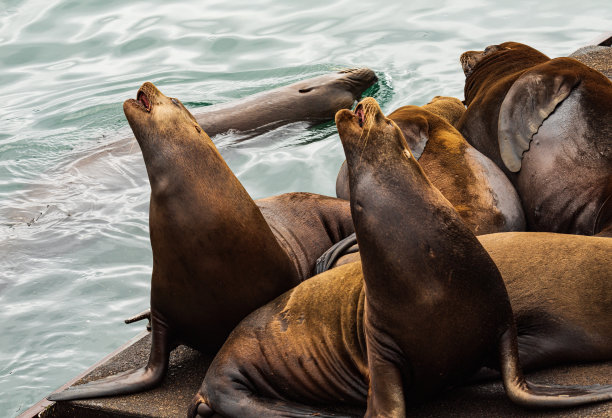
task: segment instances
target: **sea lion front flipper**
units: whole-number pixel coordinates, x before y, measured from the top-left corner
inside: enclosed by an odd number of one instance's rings
[[[516,329],[513,327],[504,333],[500,339],[500,369],[506,393],[512,401],[522,406],[534,408],[542,408],[567,407],[608,400],[612,400],[612,385],[576,386],[547,385],[528,382],[524,377],[520,368],[517,344]]]
[[[392,363],[383,359],[374,353],[368,352],[368,364],[370,375],[370,381],[367,402],[367,409],[365,417],[377,417],[381,416],[396,417],[406,417],[406,408],[403,387],[402,374],[398,368]]]
[[[503,162],[509,171],[516,172],[520,171],[522,163],[523,153],[529,150],[532,137],[536,134],[543,123],[561,102],[567,98],[573,89],[581,81],[574,70],[563,67],[563,60],[572,60],[568,58],[558,58],[534,67],[523,74],[516,80],[508,91],[500,107],[498,122],[498,135],[499,149]]]
[[[128,324],[134,323],[146,319],[148,320],[146,327],[147,331],[151,332],[151,312],[150,308],[149,308],[144,311],[131,317],[124,320],[125,323]]]
[[[49,395],[47,399],[53,401],[61,401],[122,395],[142,391],[156,386],[161,382],[167,371],[169,362],[169,355],[172,348],[168,329],[164,323],[160,321],[153,314],[152,323],[152,338],[150,355],[146,367],[131,370],[81,385],[71,387],[63,391]]]

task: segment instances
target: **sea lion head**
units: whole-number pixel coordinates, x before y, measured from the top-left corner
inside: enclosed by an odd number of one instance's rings
[[[476,66],[485,59],[490,56],[496,52],[507,49],[508,48],[503,47],[500,45],[489,45],[482,51],[467,51],[463,53],[460,57],[460,62],[465,75],[467,77],[471,74]]]
[[[329,120],[338,110],[352,108],[355,102],[360,99],[363,92],[378,80],[376,74],[371,70],[367,68],[357,68],[341,70],[334,73],[323,75],[297,83],[291,86],[294,90],[292,97],[295,103],[299,103],[302,108],[307,108],[311,119]],[[306,102],[302,99],[308,99]]]
[[[469,51],[465,52],[460,56],[460,60],[462,68],[466,77],[465,90],[465,105],[468,106],[476,95],[482,86],[492,82],[496,82],[503,78],[507,75],[533,66],[551,59],[534,48],[527,45],[515,42],[505,42],[498,45],[489,45],[482,51]]]
[[[466,108],[462,101],[454,97],[440,96],[435,96],[431,101],[422,107],[424,109],[446,120],[450,124],[455,127],[465,112]]]
[[[173,144],[195,140],[201,141],[203,137],[209,140],[208,136],[202,129],[191,114],[178,99],[165,96],[155,85],[149,82],[145,82],[138,91],[136,99],[129,99],[125,101],[123,107],[125,115],[142,150],[146,160],[150,148],[159,146],[164,143]]]
[[[358,103],[354,111],[342,110],[336,113],[335,121],[345,152],[349,167],[362,164],[375,165],[379,162],[386,160],[388,154],[402,152],[405,158],[414,158],[409,149],[399,127],[390,119],[384,115],[375,99],[368,97]]]

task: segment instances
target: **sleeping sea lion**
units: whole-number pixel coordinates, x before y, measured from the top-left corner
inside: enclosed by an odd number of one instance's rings
[[[209,416],[215,413],[230,417],[293,416],[337,416],[327,412],[325,406],[339,404],[366,407],[366,416],[406,416],[406,403],[418,402],[467,379],[484,364],[501,370],[507,393],[513,401],[526,406],[568,406],[612,398],[612,387],[561,387],[535,384],[525,381],[520,370],[512,311],[502,279],[494,263],[449,203],[427,178],[411,153],[399,127],[383,115],[374,99],[367,98],[358,105],[355,112],[343,110],[336,115],[336,122],[348,162],[352,213],[363,262],[343,266],[310,279],[251,314],[234,330],[211,364],[200,390],[189,409],[189,416]]]
[[[612,82],[599,72],[573,59],[566,57],[551,59],[529,46],[513,42],[489,46],[483,51],[468,51],[461,56],[461,63],[466,76],[465,93],[466,112],[457,125],[459,130],[472,145],[496,163],[504,172],[516,188],[524,209],[528,230],[593,235],[612,228]]]
[[[500,232],[525,230],[525,219],[519,198],[513,186],[499,168],[490,160],[470,145],[449,121],[457,122],[466,109],[458,99],[450,97],[437,97],[428,104],[421,107],[404,105],[387,116],[399,126],[408,142],[409,147],[430,180],[453,205],[463,220],[476,235]],[[349,199],[348,170],[345,162],[341,168],[336,181],[336,193],[339,198]]]
[[[166,373],[170,351],[179,344],[185,344],[205,352],[214,353],[237,323],[247,314],[310,276],[316,259],[330,244],[353,232],[348,201],[305,193],[288,194],[261,200],[258,207],[231,171],[207,135],[179,100],[164,96],[152,83],[145,83],[138,92],[137,99],[124,102],[124,111],[142,151],[151,187],[149,222],[153,260],[151,291],[151,320],[152,346],[148,364],[141,369],[74,387],[50,396],[49,400],[65,400],[124,394],[145,390],[158,384]]]

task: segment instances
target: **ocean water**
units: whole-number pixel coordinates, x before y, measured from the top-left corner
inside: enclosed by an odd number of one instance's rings
[[[314,0],[307,3],[285,0],[180,2],[150,1],[0,0],[0,417],[14,417],[141,331],[144,324],[124,325],[123,319],[148,307],[152,259],[148,234],[149,185],[140,153],[114,154],[104,147],[132,134],[122,112],[122,101],[134,96],[142,82],[153,81],[165,94],[180,98],[189,109],[199,109],[342,68],[366,66],[376,71],[380,81],[369,91],[387,112],[406,104],[422,105],[437,94],[463,98],[463,75],[457,58],[464,51],[510,40],[527,43],[552,57],[567,55],[611,28],[612,12],[608,1],[559,1],[551,2],[511,1],[412,1],[390,0],[376,5],[350,1]],[[254,199],[296,190],[334,195],[336,174],[344,155],[333,122],[315,127],[295,123],[242,143],[233,133],[214,138],[223,156]]]

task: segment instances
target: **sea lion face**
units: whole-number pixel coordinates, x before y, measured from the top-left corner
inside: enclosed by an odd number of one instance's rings
[[[528,68],[532,66],[549,60],[548,57],[535,49],[523,44],[515,42],[506,42],[498,45],[491,45],[487,47],[482,51],[467,51],[461,55],[460,60],[466,78],[465,89],[465,105],[468,106],[476,96],[480,93],[480,89],[488,84],[497,83],[507,75],[513,72]]]
[[[136,100],[132,99],[125,100],[123,107],[126,117],[144,153],[148,154],[145,150],[156,143],[168,141],[175,142],[201,139],[202,135],[209,139],[191,114],[178,99],[165,96],[151,82],[145,82],[138,91]]]
[[[466,51],[460,56],[460,60],[462,68],[466,77],[470,75],[475,67],[488,56],[496,52],[501,50],[508,49],[499,45],[491,45],[486,47],[483,51]]]

